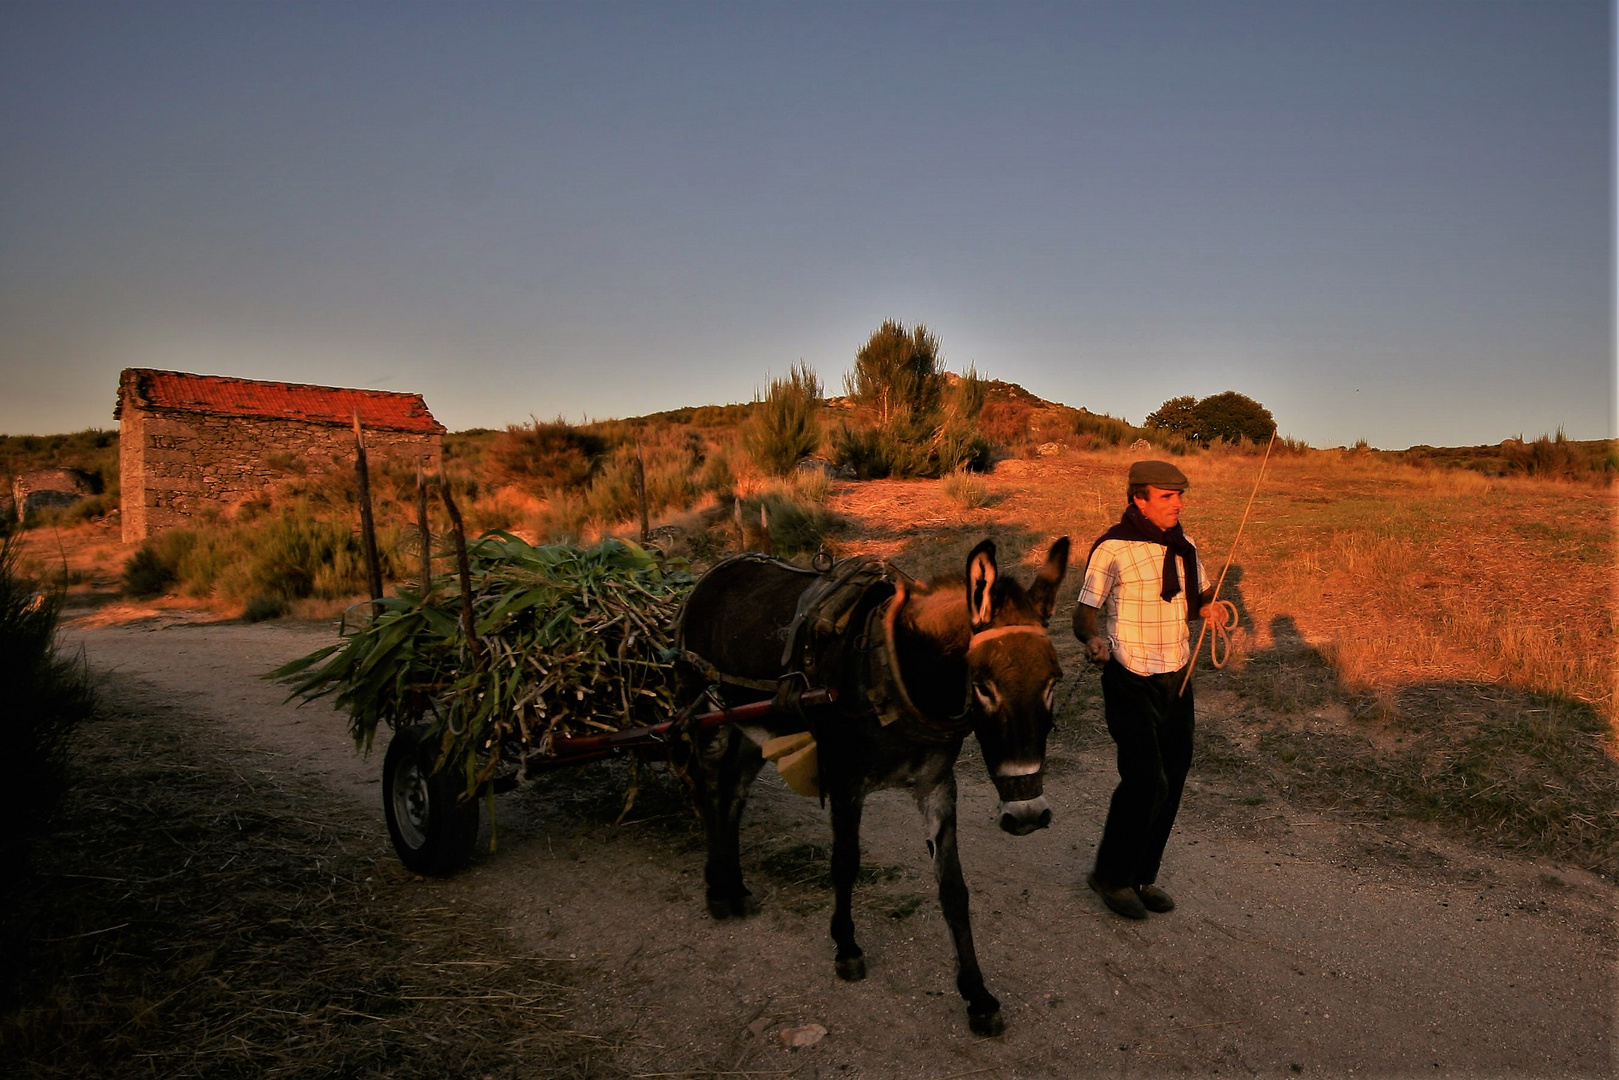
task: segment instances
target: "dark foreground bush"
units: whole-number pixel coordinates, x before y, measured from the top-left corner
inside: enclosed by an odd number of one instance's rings
[[[19,573],[17,543],[9,538],[0,543],[0,687],[4,687],[5,701],[0,710],[0,822],[0,877],[16,883],[35,843],[51,829],[68,781],[68,746],[78,724],[94,710],[94,696],[83,663],[58,656],[54,640],[63,595],[61,588],[32,582]]]

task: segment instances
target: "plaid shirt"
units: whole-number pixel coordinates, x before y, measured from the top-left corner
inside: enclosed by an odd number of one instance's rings
[[[1102,629],[1115,658],[1128,670],[1143,675],[1178,671],[1190,661],[1187,622],[1187,596],[1184,588],[1169,602],[1161,599],[1165,546],[1147,541],[1106,540],[1097,547],[1089,560],[1077,602],[1100,610],[1103,616]],[[1209,581],[1199,556],[1197,561],[1200,581]],[[1186,580],[1184,560],[1177,559],[1181,582]]]

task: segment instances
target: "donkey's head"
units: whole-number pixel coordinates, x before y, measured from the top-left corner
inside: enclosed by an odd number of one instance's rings
[[[1051,545],[1044,565],[1028,590],[998,572],[993,541],[985,539],[968,556],[966,580],[968,614],[971,634],[967,652],[970,704],[977,714],[976,728],[986,765],[1000,797],[999,819],[1002,830],[1021,836],[1049,825],[1052,814],[1043,793],[1043,770],[1047,737],[1053,723],[1052,706],[1055,684],[1062,673],[1045,625],[1055,606],[1057,592],[1067,568],[1070,541],[1064,536]]]

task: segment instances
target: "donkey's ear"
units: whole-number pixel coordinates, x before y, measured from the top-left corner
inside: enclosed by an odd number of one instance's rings
[[[1070,548],[1069,538],[1065,536],[1058,539],[1049,550],[1046,561],[1028,591],[1028,596],[1036,608],[1042,621],[1048,620],[1055,607],[1057,592],[1066,572]]]
[[[992,540],[986,539],[976,546],[968,557],[967,568],[968,605],[971,628],[975,633],[989,626],[993,616],[993,589],[998,573],[995,556],[995,546]]]

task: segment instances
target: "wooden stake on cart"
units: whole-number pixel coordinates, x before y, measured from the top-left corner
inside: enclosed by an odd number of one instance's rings
[[[429,524],[426,478],[423,466],[418,461],[417,472],[417,511],[419,538],[421,546],[420,559],[421,574],[419,590],[421,603],[425,606],[429,599],[432,586],[432,565],[431,536]]]
[[[366,563],[371,601],[382,600],[382,583],[370,494],[367,453],[359,416],[357,410],[353,414],[353,424],[356,446],[356,471],[360,509],[362,545]],[[378,610],[377,606],[373,605],[373,618]]]
[[[637,442],[634,481],[639,510],[640,540],[643,545],[649,541],[649,521],[644,460],[641,446]]]
[[[470,567],[461,514],[454,500],[448,480],[441,477],[441,491],[451,523],[451,531],[455,549],[462,605],[461,619],[462,627],[474,665],[480,668],[484,665],[481,645],[476,635],[470,579]]]

